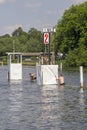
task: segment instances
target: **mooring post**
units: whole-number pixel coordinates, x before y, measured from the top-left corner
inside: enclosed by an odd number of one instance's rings
[[[80,91],[83,91],[83,66],[80,66]]]
[[[60,69],[62,73],[62,61],[60,64]]]

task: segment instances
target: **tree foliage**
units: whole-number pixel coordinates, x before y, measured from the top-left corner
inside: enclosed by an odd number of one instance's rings
[[[57,31],[56,35],[57,39],[57,51],[59,51],[66,54],[67,55],[66,58],[66,65],[69,66],[77,66],[82,65],[87,66],[87,59],[86,61],[87,53],[86,51],[87,47],[87,2],[84,3],[79,5],[73,6],[72,6],[67,10],[65,11],[64,15],[63,15],[61,20],[58,22],[57,27]]]
[[[50,42],[50,50],[53,51],[55,50],[55,53],[61,52],[61,53],[65,54],[65,65],[68,66],[81,66],[79,65],[87,66],[87,2],[83,2],[85,3],[77,5],[72,5],[67,11],[66,9],[60,21],[59,20],[56,26],[55,24],[56,30],[56,38],[53,33],[52,35],[51,33]],[[6,34],[2,36],[0,36],[0,56],[5,55],[6,52],[12,52],[13,50],[17,52],[43,52],[44,50],[43,37],[43,33],[34,28],[31,28],[28,32],[22,31],[24,30],[20,27],[17,29],[13,31],[15,32],[12,32],[12,36],[11,36],[8,34]]]
[[[13,31],[15,32],[12,32],[12,36],[11,36],[8,34],[1,36],[0,37],[0,56],[5,55],[6,52],[12,52],[13,50],[17,52],[39,52],[43,51],[44,47],[43,42],[43,36],[42,32],[37,30],[38,29],[32,28],[27,32],[29,33],[24,32],[22,28],[20,27],[17,29]]]

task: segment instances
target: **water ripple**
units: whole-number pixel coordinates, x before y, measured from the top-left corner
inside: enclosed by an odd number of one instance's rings
[[[87,128],[87,90],[85,87],[84,93],[80,93],[79,90],[79,72],[70,72],[65,71],[64,73],[66,84],[67,85],[59,87],[57,85],[39,86],[35,83],[31,83],[29,80],[29,72],[36,72],[34,67],[23,67],[23,78],[22,82],[8,82],[7,79],[7,70],[6,65],[4,68],[0,67],[0,76],[4,78],[0,78],[0,130],[86,130]],[[87,81],[86,80],[84,81],[85,85],[87,85]],[[85,73],[85,79],[87,78],[87,73]]]

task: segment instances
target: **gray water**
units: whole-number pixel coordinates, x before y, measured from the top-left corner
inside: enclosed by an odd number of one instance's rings
[[[23,67],[23,80],[18,82],[8,82],[7,77],[7,68],[5,65],[4,67],[0,67],[0,130],[87,130],[87,79],[87,73],[84,73],[84,84],[85,88],[84,89],[84,93],[80,93],[79,88],[79,71],[63,71],[64,76],[66,85],[61,87],[54,85],[42,86],[38,86],[36,82],[34,83],[30,82],[29,79],[29,72],[33,72],[36,73],[36,71],[35,67]]]

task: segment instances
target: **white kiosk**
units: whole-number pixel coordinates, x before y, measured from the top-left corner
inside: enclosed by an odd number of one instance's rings
[[[58,76],[58,65],[36,65],[37,75],[37,84],[40,85],[45,85],[58,84],[57,80],[56,79]]]
[[[16,52],[8,52],[5,54],[9,55],[7,56],[8,66],[8,80],[21,80],[22,78],[22,53]]]

